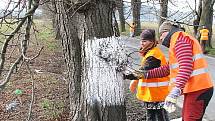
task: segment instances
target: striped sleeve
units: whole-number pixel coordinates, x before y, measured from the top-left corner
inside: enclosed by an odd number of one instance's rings
[[[193,70],[193,66],[192,53],[192,41],[187,37],[179,37],[176,43],[175,48],[175,52],[176,56],[179,66],[179,71],[176,77],[176,83],[175,81],[176,87],[177,87],[181,89],[183,89],[186,83],[190,77],[191,74]]]
[[[148,71],[146,77],[147,79],[154,78],[159,78],[167,76],[170,74],[169,65],[165,65],[163,66],[158,67],[160,68],[155,68],[151,70]]]

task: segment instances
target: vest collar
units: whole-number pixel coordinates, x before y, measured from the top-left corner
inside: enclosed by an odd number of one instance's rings
[[[170,43],[171,37],[174,33],[179,31],[183,31],[183,30],[174,26],[172,26],[171,30],[169,32],[166,37],[165,36],[163,43],[162,41],[162,45],[166,46],[168,49],[170,47]]]

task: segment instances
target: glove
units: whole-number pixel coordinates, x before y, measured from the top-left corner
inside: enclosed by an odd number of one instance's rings
[[[133,74],[127,74],[129,75],[123,74],[123,79],[135,80],[139,79]]]
[[[126,67],[125,72],[127,72],[123,74],[123,79],[127,79],[134,80],[142,78],[142,80],[145,76],[147,74],[145,70],[136,70],[132,68]]]
[[[130,83],[129,88],[132,93],[135,93],[136,91],[137,86],[139,81],[137,80],[132,80]]]
[[[138,79],[142,78],[140,79],[144,79],[146,74],[147,74],[146,71],[140,70],[137,71],[136,69],[133,73],[133,75],[137,77]]]
[[[176,109],[176,105],[177,99],[181,94],[181,89],[176,87],[175,86],[167,97],[166,97],[164,105],[164,109],[168,112],[171,113],[175,111]]]

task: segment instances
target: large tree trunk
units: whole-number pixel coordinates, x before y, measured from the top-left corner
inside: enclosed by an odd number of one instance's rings
[[[134,35],[137,36],[139,36],[141,32],[141,27],[140,16],[141,4],[141,0],[131,0],[132,11],[133,15],[133,22],[134,22],[136,26],[134,31]]]
[[[123,0],[117,0],[117,8],[119,13],[120,27],[121,32],[125,32],[126,31],[125,28],[125,20],[124,13],[123,4]]]
[[[72,121],[126,121],[125,107],[123,93],[123,89],[122,78],[116,70],[115,68],[117,63],[121,63],[120,61],[116,61],[118,56],[114,56],[113,52],[118,52],[116,49],[120,47],[112,36],[114,35],[112,20],[113,8],[113,1],[105,0],[89,1],[73,0],[75,1],[57,1],[57,10],[58,16],[63,49],[64,54],[67,65],[68,71],[69,88],[70,106],[70,115]]]
[[[212,47],[211,42],[212,35],[212,31],[213,15],[213,7],[215,0],[203,0],[203,5],[201,17],[200,21],[200,25],[203,26],[203,25],[207,27],[209,30],[209,40],[207,44],[207,46]]]
[[[161,15],[159,22],[159,27],[165,20],[166,19],[163,19],[167,17],[168,9],[168,0],[160,0],[160,17]]]

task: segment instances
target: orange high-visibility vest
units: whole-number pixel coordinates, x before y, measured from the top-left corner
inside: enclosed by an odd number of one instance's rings
[[[162,78],[144,79],[139,79],[138,86],[137,94],[136,95],[138,99],[143,101],[150,102],[155,102],[164,101],[169,92],[168,88],[169,86],[169,77],[164,77]],[[160,60],[161,60],[161,65],[166,65],[167,63],[164,55],[160,49],[156,47],[152,49],[143,57],[141,64],[142,63],[144,67],[144,64],[147,57],[152,56]]]
[[[184,36],[191,40],[192,40],[193,44],[192,55],[193,53],[193,71],[188,81],[187,82],[183,91],[185,93],[193,92],[196,91],[212,87],[213,85],[212,83],[210,74],[208,72],[207,63],[205,59],[203,53],[202,55],[202,50],[200,45],[198,41],[193,37],[189,35],[184,32],[177,32],[173,34],[170,41],[169,55],[170,73],[170,80],[174,85],[175,79],[179,70],[179,66],[176,58],[175,51],[175,45],[178,37],[180,36]]]
[[[200,33],[201,35],[200,40],[208,40],[209,30],[207,29],[202,29],[201,31],[200,29]]]

